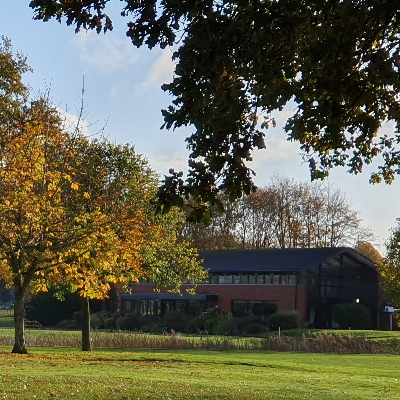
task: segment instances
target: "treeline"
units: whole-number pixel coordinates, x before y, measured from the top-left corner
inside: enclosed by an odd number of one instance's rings
[[[354,210],[344,194],[338,190],[323,182],[313,183],[296,182],[284,176],[277,175],[265,186],[260,188],[254,193],[241,199],[237,203],[232,203],[227,199],[222,198],[226,212],[220,216],[217,212],[209,227],[201,223],[195,224],[186,224],[182,234],[183,238],[192,242],[193,246],[203,250],[240,248],[247,249],[274,248],[302,248],[352,246],[361,240],[366,240],[372,237],[371,230],[362,227],[359,212]]]

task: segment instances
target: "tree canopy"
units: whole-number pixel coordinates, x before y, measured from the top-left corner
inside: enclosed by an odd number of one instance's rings
[[[174,58],[177,62],[173,81],[162,86],[174,97],[171,105],[163,111],[166,129],[189,125],[194,133],[186,139],[189,150],[189,173],[186,181],[173,170],[159,191],[159,208],[181,205],[185,197],[195,201],[191,215],[192,219],[207,219],[210,205],[221,205],[216,193],[222,190],[233,200],[253,191],[252,171],[248,166],[253,150],[265,147],[265,128],[274,121],[274,115],[292,100],[297,105],[285,126],[289,140],[297,141],[310,167],[311,179],[324,178],[334,166],[345,166],[354,174],[362,172],[364,166],[380,156],[380,164],[371,177],[371,181],[390,183],[399,172],[400,154],[397,145],[399,141],[400,104],[398,95],[400,87],[400,51],[399,40],[400,18],[397,3],[393,1],[371,0],[338,1],[334,0],[184,0],[177,1],[123,0],[121,15],[129,18],[126,34],[135,46],[174,46]],[[107,0],[70,1],[50,0],[31,0],[30,5],[34,11],[34,18],[46,21],[52,18],[74,25],[76,30],[93,28],[98,32],[112,30],[112,21],[106,13]],[[394,121],[395,129],[392,135],[379,134],[379,129],[384,121]]]
[[[214,217],[208,227],[201,223],[187,223],[182,233],[197,249],[228,249],[241,248],[245,249],[270,248],[299,248],[353,246],[357,241],[373,237],[370,230],[362,227],[362,221],[358,212],[353,209],[343,193],[323,182],[316,184],[304,182],[297,182],[281,175],[275,175],[272,180],[255,192],[233,203],[229,202],[227,198],[221,197],[226,212]]]
[[[59,111],[45,96],[34,100],[29,98],[29,92],[22,82],[22,74],[28,70],[24,57],[13,54],[11,43],[3,37],[0,47],[0,276],[14,291],[15,353],[26,353],[24,330],[24,301],[27,291],[45,291],[51,285],[77,291],[82,300],[82,308],[86,314],[87,329],[82,331],[82,350],[90,350],[89,329],[89,298],[107,298],[110,283],[131,281],[148,274],[159,278],[161,284],[179,286],[183,281],[190,280],[194,283],[201,281],[205,273],[197,259],[197,252],[186,243],[177,243],[177,231],[180,224],[179,218],[155,216],[153,205],[158,179],[143,157],[135,153],[133,145],[120,146],[80,135],[79,126],[72,132],[67,130]],[[149,248],[159,250],[156,260]]]
[[[385,299],[390,302],[390,305],[400,309],[400,221],[398,218],[397,222],[397,226],[393,228],[391,236],[386,244],[386,254],[381,265],[379,266],[379,270],[381,278],[381,286]]]

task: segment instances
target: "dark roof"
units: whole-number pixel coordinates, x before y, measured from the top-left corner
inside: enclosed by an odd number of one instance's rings
[[[339,258],[341,254],[345,254],[361,264],[375,269],[375,264],[369,259],[363,256],[353,249],[344,247],[338,248],[300,248],[278,249],[238,250],[220,250],[200,251],[200,258],[204,259],[203,266],[211,272],[216,273],[264,272],[289,272],[306,271],[317,267],[322,263],[334,258]]]

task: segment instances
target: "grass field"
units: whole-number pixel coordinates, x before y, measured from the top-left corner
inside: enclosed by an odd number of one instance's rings
[[[131,351],[97,350],[91,353],[82,353],[75,349],[34,348],[29,355],[10,355],[10,348],[0,348],[0,399],[116,399],[120,400],[137,399],[307,399],[400,399],[400,376],[398,355],[341,355],[264,352],[157,351]]]

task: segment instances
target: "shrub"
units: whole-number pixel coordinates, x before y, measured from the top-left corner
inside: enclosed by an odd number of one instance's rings
[[[259,324],[264,326],[267,331],[267,327],[265,325],[265,320],[260,316],[252,315],[248,315],[250,316],[243,317],[239,319],[238,319],[236,327],[237,334],[241,335],[252,334],[254,333],[248,332],[250,326],[254,324]]]
[[[177,332],[184,332],[186,326],[188,322],[191,317],[181,312],[173,310],[171,310],[167,312],[163,318],[162,322],[164,326],[168,328],[168,331],[172,329]]]
[[[68,320],[64,320],[57,323],[56,328],[65,330],[68,329],[76,329],[78,328],[77,324],[74,320],[70,319],[66,319]]]
[[[142,326],[141,329],[142,332],[146,333],[161,334],[163,331],[163,327],[160,323],[154,322],[153,323],[146,325]]]
[[[82,312],[80,311],[75,311],[77,312],[74,312],[72,317],[73,321],[77,324],[76,325],[80,327],[82,323]]]
[[[216,324],[213,328],[213,333],[216,335],[221,335],[226,336],[237,335],[238,333],[237,328],[238,318],[234,318],[230,317],[231,318],[221,318]]]
[[[204,318],[200,317],[192,317],[187,323],[184,331],[189,334],[195,334],[205,330],[204,324],[205,320]]]
[[[362,304],[353,303],[351,304],[344,304],[336,305],[333,310],[333,318],[338,324],[341,329],[345,329],[350,328],[354,330],[370,329],[370,313],[368,309]]]
[[[111,330],[115,328],[116,326],[116,321],[112,318],[107,318],[104,323],[104,328],[107,329],[111,329]]]
[[[104,327],[104,322],[102,318],[98,315],[96,314],[94,314],[90,316],[90,324],[91,328],[99,329]]]
[[[269,321],[269,325],[271,330],[278,330],[279,328],[283,330],[294,329],[300,328],[301,325],[300,320],[300,314],[296,311],[289,311],[287,312],[278,312],[270,316]]]
[[[268,331],[268,329],[265,325],[258,323],[254,323],[250,325],[249,325],[246,332],[249,335],[254,335],[261,334],[267,331]]]

